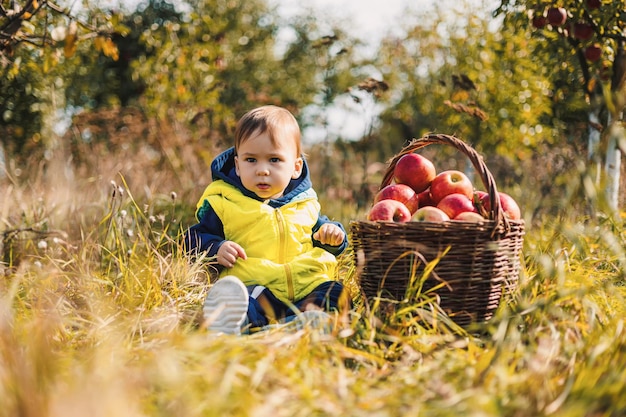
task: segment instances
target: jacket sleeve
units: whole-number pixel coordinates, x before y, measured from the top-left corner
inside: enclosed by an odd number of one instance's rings
[[[184,240],[186,253],[195,254],[202,252],[206,252],[209,257],[214,256],[225,239],[222,221],[210,206],[206,206],[202,216],[197,224],[190,227],[185,233]]]
[[[337,256],[344,252],[348,245],[348,237],[345,229],[343,225],[339,222],[329,220],[327,216],[320,214],[318,218],[317,222],[313,228],[312,234],[315,234],[323,224],[327,223],[331,223],[336,225],[341,228],[344,233],[344,239],[342,243],[338,246],[325,245],[313,238],[313,245],[321,248],[336,256]]]

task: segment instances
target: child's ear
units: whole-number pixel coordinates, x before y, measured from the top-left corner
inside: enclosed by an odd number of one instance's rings
[[[292,174],[292,179],[296,179],[299,178],[302,172],[303,168],[303,159],[301,158],[297,158],[295,162],[294,171],[293,176]]]
[[[237,176],[240,176],[239,172],[238,159],[238,158],[235,154],[234,159],[235,165],[235,169]]]

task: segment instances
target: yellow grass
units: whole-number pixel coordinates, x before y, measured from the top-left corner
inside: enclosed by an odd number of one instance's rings
[[[529,229],[524,248],[525,259],[520,290],[488,324],[465,331],[443,321],[435,327],[409,317],[433,312],[418,294],[413,303],[399,305],[397,316],[381,320],[374,305],[367,308],[360,298],[351,253],[341,258],[342,279],[355,292],[355,306],[348,325],[339,325],[331,335],[310,328],[298,331],[274,330],[241,337],[212,335],[201,329],[199,313],[208,285],[209,258],[191,262],[183,256],[177,239],[181,230],[190,224],[194,202],[182,202],[168,192],[137,199],[120,178],[114,185],[98,180],[39,184],[28,187],[8,182],[0,208],[3,238],[3,273],[0,279],[0,416],[414,416],[423,415],[452,416],[617,416],[626,414],[626,351],[624,269],[626,239],[620,223],[607,219],[543,220],[542,225]]]

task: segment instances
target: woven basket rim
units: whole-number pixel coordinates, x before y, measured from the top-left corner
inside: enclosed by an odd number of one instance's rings
[[[467,232],[473,235],[482,232],[488,233],[491,240],[498,240],[504,237],[513,229],[521,229],[525,235],[525,220],[522,219],[516,220],[507,219],[507,223],[486,219],[480,222],[468,221],[450,221],[442,222],[420,221],[399,222],[393,221],[352,220],[348,223],[350,227],[354,226],[361,225],[378,229],[387,229],[391,230],[395,229],[410,230],[430,230],[434,232]]]

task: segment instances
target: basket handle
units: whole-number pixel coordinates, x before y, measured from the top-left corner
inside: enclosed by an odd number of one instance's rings
[[[482,157],[470,146],[463,141],[451,135],[439,134],[428,134],[418,139],[413,139],[397,154],[388,161],[388,166],[381,183],[380,189],[392,183],[395,166],[398,160],[403,156],[407,154],[412,153],[431,144],[443,144],[451,146],[462,152],[469,158],[480,177],[489,195],[491,209],[489,213],[489,219],[496,221],[494,227],[494,234],[499,225],[503,225],[505,231],[510,230],[510,225],[507,217],[503,214],[495,181],[491,173],[485,164]]]

